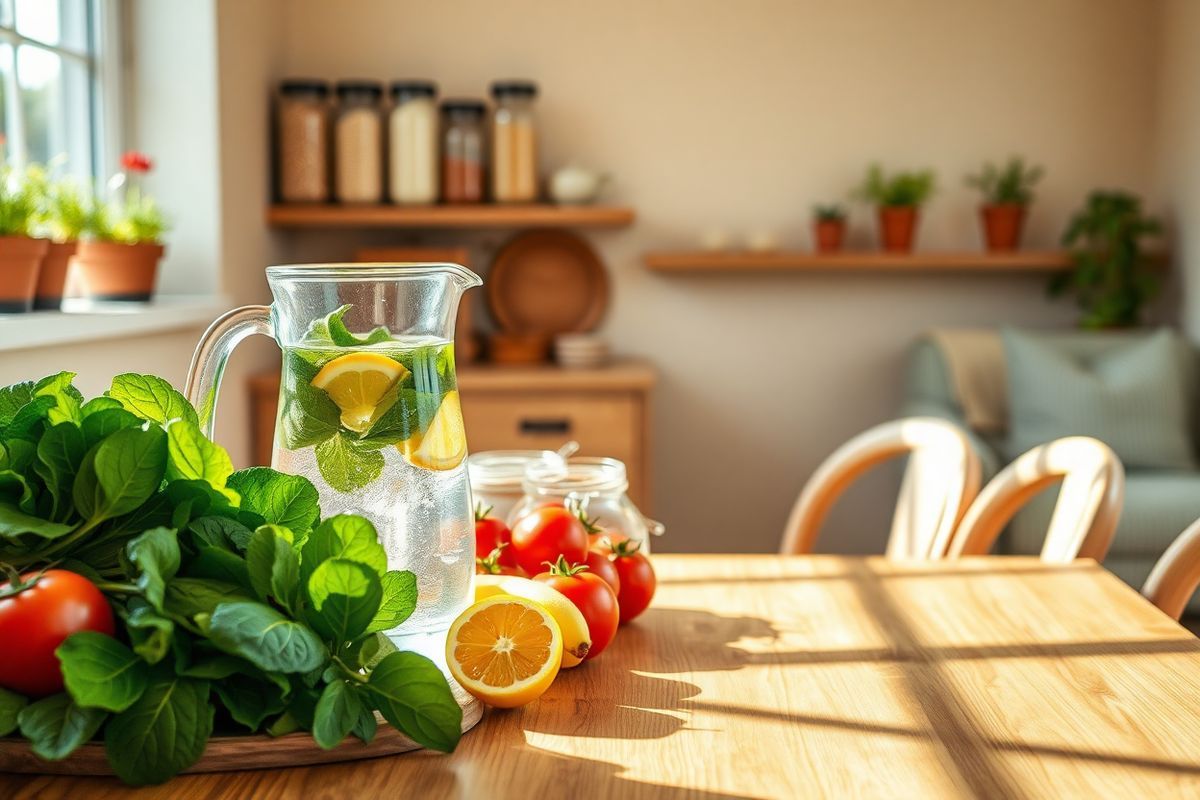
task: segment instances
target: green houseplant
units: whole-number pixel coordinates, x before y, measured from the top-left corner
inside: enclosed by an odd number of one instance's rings
[[[1015,156],[1002,166],[990,162],[983,165],[979,172],[966,177],[967,185],[977,189],[984,194],[984,202],[980,209],[986,245],[988,251],[1010,251],[1018,247],[1028,207],[1033,201],[1033,188],[1045,173],[1042,167],[1034,165],[1027,166],[1022,158]]]
[[[912,250],[919,214],[919,207],[927,201],[934,191],[935,177],[931,169],[885,174],[880,164],[873,164],[869,168],[864,181],[858,192],[859,196],[877,206],[881,241],[884,250],[895,252],[908,252]]]
[[[35,167],[19,170],[4,165],[0,170],[0,313],[19,313],[31,310],[40,267],[49,243],[32,235],[39,218],[45,182],[44,173]]]
[[[844,240],[846,225],[846,212],[844,208],[836,203],[826,205],[817,205],[814,209],[814,238],[817,252],[826,253],[840,251]]]
[[[1063,244],[1071,249],[1073,268],[1052,277],[1048,287],[1052,297],[1073,291],[1083,312],[1080,327],[1094,329],[1129,327],[1140,324],[1142,306],[1158,292],[1158,281],[1151,271],[1150,259],[1142,248],[1143,239],[1161,233],[1161,224],[1157,219],[1144,215],[1140,197],[1127,192],[1097,190],[1089,195],[1083,208],[1072,217],[1063,236]]]
[[[78,242],[87,228],[93,212],[94,201],[89,190],[73,177],[61,176],[45,182],[42,210],[43,221],[41,226],[49,240],[48,249],[40,269],[34,300],[34,309],[56,310],[61,308],[71,259],[75,254]]]
[[[153,293],[158,266],[165,249],[161,241],[167,226],[164,216],[154,200],[143,192],[137,179],[152,168],[150,160],[140,153],[128,152],[122,158],[123,169],[109,184],[114,198],[108,203],[94,203],[88,218],[85,234],[72,261],[82,294],[94,300],[148,301]]]

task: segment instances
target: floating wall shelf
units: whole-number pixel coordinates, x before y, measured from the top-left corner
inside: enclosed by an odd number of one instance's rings
[[[610,228],[627,226],[634,221],[635,213],[631,208],[600,206],[561,206],[546,204],[520,205],[441,205],[435,206],[278,204],[268,207],[267,222],[273,228],[532,228],[537,227]]]
[[[1050,251],[1020,250],[1011,252],[931,252],[891,253],[879,251],[843,251],[835,253],[819,253],[804,251],[749,252],[679,251],[650,252],[644,256],[645,265],[651,270],[665,272],[714,272],[849,271],[1025,272],[1053,272],[1071,267],[1070,255],[1065,251]]]

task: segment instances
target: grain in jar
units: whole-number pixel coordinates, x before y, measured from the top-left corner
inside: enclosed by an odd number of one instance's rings
[[[388,132],[389,146],[389,197],[393,202],[401,204],[430,204],[436,202],[438,190],[438,114],[435,102],[436,85],[427,81],[396,81],[391,86],[393,105],[389,118]]]
[[[329,133],[328,85],[325,81],[302,79],[290,79],[280,83],[276,117],[276,146],[278,189],[280,199],[285,202],[326,202],[329,197],[329,176],[328,167]]]
[[[336,87],[339,104],[335,125],[335,196],[338,201],[349,203],[379,203],[383,196],[383,144],[381,111],[382,85],[373,81],[341,81]]]
[[[452,204],[479,203],[484,200],[485,140],[484,124],[486,108],[483,102],[475,100],[448,100],[442,103],[443,127],[442,172],[442,201]]]
[[[502,81],[492,84],[491,91],[495,104],[492,129],[492,198],[498,202],[531,202],[537,199],[537,139],[533,104],[537,94],[537,84],[527,81]]]

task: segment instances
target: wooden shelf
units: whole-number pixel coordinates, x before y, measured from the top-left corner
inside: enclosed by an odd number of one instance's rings
[[[752,252],[668,251],[646,253],[644,257],[646,268],[663,272],[736,272],[825,271],[851,270],[855,271],[1052,272],[1068,268],[1072,264],[1066,251],[1021,250],[1001,253],[940,251],[905,253],[891,253],[879,251],[844,251],[836,253],[820,253],[801,251]]]
[[[360,228],[377,227],[400,228],[495,228],[574,227],[611,228],[626,226],[633,222],[635,214],[631,208],[599,206],[560,206],[547,204],[517,205],[426,206],[306,204],[279,204],[268,207],[267,221],[272,227],[291,228]]]

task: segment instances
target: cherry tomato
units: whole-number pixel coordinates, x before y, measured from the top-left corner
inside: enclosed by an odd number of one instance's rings
[[[485,557],[476,559],[476,574],[505,575],[518,575],[522,574],[518,567],[503,564],[503,554],[511,548],[508,544],[502,544],[495,548]]]
[[[40,697],[63,691],[64,685],[59,662],[54,651],[71,634],[81,631],[94,631],[112,636],[115,632],[112,610],[101,592],[87,579],[76,573],[63,570],[48,570],[44,574],[30,573],[21,576],[16,587],[10,581],[0,586],[0,640],[5,654],[0,659],[0,686],[31,697]]]
[[[476,509],[475,525],[476,553],[477,559],[486,558],[499,546],[511,544],[511,531],[503,521],[491,515],[492,507],[485,508],[480,503]],[[517,564],[515,553],[511,547],[503,547],[498,563],[502,567],[516,568]]]
[[[555,564],[562,555],[570,565],[584,563],[588,547],[588,540],[585,526],[575,514],[561,506],[549,506],[535,509],[517,521],[512,528],[512,549],[515,553],[517,564],[530,575],[536,575],[546,570],[546,564]]]
[[[589,660],[599,655],[614,638],[620,619],[617,597],[610,586],[601,577],[591,574],[580,566],[570,567],[561,556],[550,570],[537,575],[534,580],[548,584],[565,596],[579,609],[587,623],[591,640],[591,647],[584,659]]]
[[[585,564],[591,574],[601,577],[619,596],[620,586],[620,579],[616,567],[605,554],[596,550],[589,550],[586,557]]]
[[[641,543],[626,540],[610,543],[609,549],[611,553],[609,557],[619,575],[620,585],[618,596],[621,624],[625,623],[640,615],[649,605],[656,590],[656,577],[652,566],[647,556],[640,552]]]

